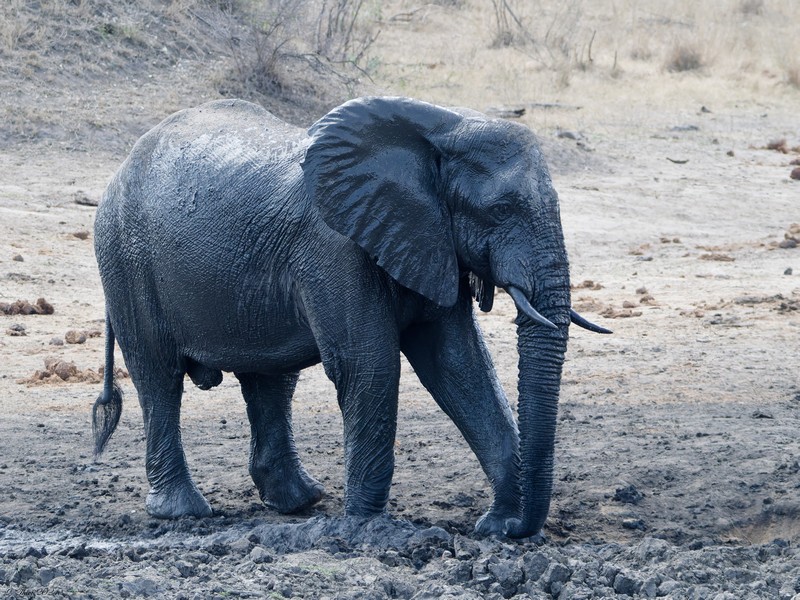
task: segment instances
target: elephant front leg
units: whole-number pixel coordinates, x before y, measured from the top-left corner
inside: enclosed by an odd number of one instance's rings
[[[519,437],[510,407],[499,383],[487,349],[472,314],[468,296],[466,302],[460,301],[444,319],[415,325],[404,332],[401,342],[402,349],[423,384],[437,403],[456,425],[477,457],[493,488],[494,498],[492,505],[476,524],[475,533],[504,535],[512,519],[518,519],[521,503],[519,484]]]
[[[344,458],[346,475],[345,492],[345,514],[351,516],[370,516],[382,513],[386,509],[394,470],[394,447],[396,428],[399,376],[399,352],[392,353],[386,349],[365,348],[352,359],[329,359],[325,364],[326,372],[336,385],[338,399],[343,416],[344,428]],[[385,342],[387,347],[395,349],[383,336],[378,335],[373,340]]]
[[[237,374],[246,404],[251,427],[251,452],[249,470],[264,504],[282,513],[292,513],[300,511],[318,502],[324,494],[323,486],[308,474],[302,464],[294,443],[291,419],[291,401],[298,377],[298,373],[269,376],[254,374]]]
[[[145,386],[140,385],[139,397],[143,412],[146,437],[146,471],[151,488],[146,500],[146,508],[150,515],[159,518],[177,518],[183,516],[208,517],[212,515],[212,509],[194,483],[189,472],[182,445],[180,430],[180,408],[182,389],[182,378],[162,386],[154,386],[152,378]]]

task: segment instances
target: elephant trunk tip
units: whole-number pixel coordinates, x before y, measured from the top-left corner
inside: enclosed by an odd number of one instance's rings
[[[509,538],[514,539],[519,539],[528,538],[537,545],[543,545],[547,540],[543,530],[543,524],[531,524],[519,519],[510,519],[503,533]]]

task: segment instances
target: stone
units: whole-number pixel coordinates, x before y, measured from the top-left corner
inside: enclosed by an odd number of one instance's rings
[[[560,592],[559,597],[558,595],[559,600],[588,600],[593,597],[593,591],[587,587],[583,585],[576,584],[570,581],[566,583]]]
[[[256,564],[261,564],[270,563],[274,561],[274,557],[262,546],[256,546],[251,549],[249,555],[250,559]]]
[[[549,590],[553,596],[557,596],[560,592],[564,584],[568,581],[571,574],[570,569],[560,563],[554,562],[548,568],[542,577],[542,582],[546,590]]]
[[[190,577],[195,575],[196,571],[195,565],[189,562],[185,561],[176,561],[175,565],[181,577],[186,578]]]
[[[82,331],[76,330],[68,330],[65,335],[65,341],[69,344],[82,344],[86,342],[87,338],[86,333]]]
[[[36,564],[32,561],[24,561],[17,565],[11,576],[11,583],[23,584],[35,577],[36,573]]]
[[[472,576],[472,565],[467,561],[453,559],[445,563],[444,569],[446,582],[452,585],[466,582],[470,580]]]
[[[641,492],[633,485],[629,485],[625,487],[616,489],[613,498],[613,500],[618,502],[637,505],[643,500],[644,494]]]
[[[550,560],[543,552],[534,552],[528,551],[519,560],[525,579],[529,581],[538,581],[548,568],[550,564]]]
[[[126,593],[132,596],[141,596],[146,597],[161,596],[163,591],[156,581],[148,578],[128,576],[120,585],[120,590],[123,594]]]
[[[39,577],[41,584],[45,586],[49,584],[53,579],[60,577],[64,577],[64,573],[60,569],[56,567],[44,567],[39,570]]]
[[[642,586],[642,582],[628,575],[622,573],[618,573],[614,580],[613,589],[619,594],[630,596],[637,594]]]
[[[666,596],[677,590],[684,585],[679,582],[674,580],[665,580],[660,583],[657,590],[657,596]]]
[[[468,560],[476,557],[480,555],[480,546],[476,541],[464,536],[457,534],[455,534],[453,538],[453,542],[455,557],[459,560]]]
[[[657,596],[658,588],[658,577],[649,577],[643,584],[639,592],[641,596],[648,598],[654,598]]]
[[[250,552],[252,545],[248,539],[244,538],[240,538],[230,544],[230,548],[231,552],[242,555],[247,554]]]
[[[518,586],[523,580],[523,570],[517,565],[515,560],[507,559],[501,560],[488,565],[488,570],[502,588],[502,593],[504,597],[509,597],[514,594]]]
[[[636,547],[634,551],[635,556],[642,562],[646,562],[656,558],[660,558],[664,556],[670,548],[670,544],[666,541],[662,539],[650,537],[645,537]]]

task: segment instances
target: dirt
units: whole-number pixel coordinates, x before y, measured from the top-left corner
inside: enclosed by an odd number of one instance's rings
[[[145,66],[119,80],[92,74],[93,92],[72,71],[63,96],[39,94],[42,81],[26,80],[17,90],[25,105],[0,154],[0,596],[11,598],[175,597],[426,598],[800,598],[800,183],[789,177],[800,153],[796,92],[783,92],[771,81],[750,86],[697,76],[660,75],[665,92],[649,94],[635,78],[616,83],[600,75],[561,94],[526,97],[523,121],[538,132],[552,168],[571,262],[574,307],[614,335],[573,330],[563,377],[556,452],[555,491],[544,538],[517,541],[475,538],[471,528],[491,502],[488,484],[467,444],[403,362],[394,478],[388,516],[370,521],[342,518],[342,425],[332,385],[318,366],[302,372],[293,407],[296,440],[307,469],[326,486],[326,496],[306,514],[284,517],[264,507],[247,472],[249,426],[235,377],[206,393],[187,380],[182,413],[184,446],[195,481],[215,510],[213,518],[160,521],[146,515],[143,423],[130,379],[117,372],[127,399],[119,427],[100,462],[92,460],[91,406],[101,387],[104,303],[92,247],[94,209],[104,187],[135,138],[172,110],[220,96],[205,86],[200,62],[170,60],[147,76]],[[509,67],[487,76],[492,85],[464,90],[440,62],[428,61],[400,68],[405,79],[382,82],[394,93],[408,93],[414,68],[440,79],[416,83],[411,92],[428,100],[480,109],[510,101],[495,85]],[[492,312],[478,317],[508,399],[516,406],[516,347],[513,303],[500,292]],[[388,26],[381,39],[391,47],[393,38],[434,40],[436,20]],[[4,114],[17,113],[5,93]],[[462,13],[444,12],[441,23]]]

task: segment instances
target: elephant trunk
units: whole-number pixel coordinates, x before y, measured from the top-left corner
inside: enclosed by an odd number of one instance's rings
[[[555,327],[550,327],[532,320],[520,307],[518,321],[519,381],[519,424],[520,440],[522,511],[521,520],[513,523],[507,534],[512,537],[527,537],[537,534],[542,529],[549,511],[552,489],[556,424],[562,368],[567,345],[570,316],[570,299],[568,277],[565,266],[564,272],[553,275],[552,270],[547,279],[551,285],[538,285],[534,300],[535,308]]]

